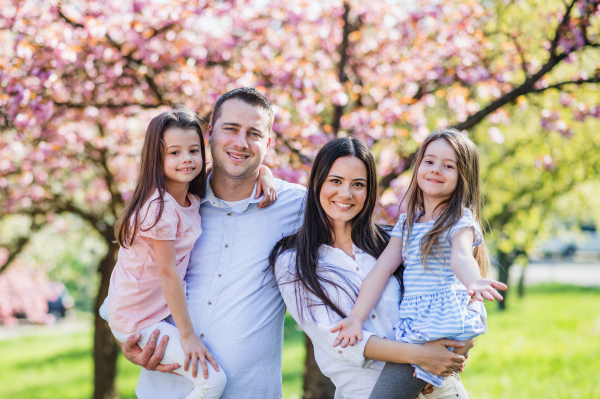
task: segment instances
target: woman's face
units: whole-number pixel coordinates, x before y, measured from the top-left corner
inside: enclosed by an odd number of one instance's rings
[[[359,158],[351,156],[346,156],[337,159],[330,169],[327,177],[322,185],[320,193],[320,202],[323,209],[333,223],[340,222],[349,222],[363,209],[367,196],[367,169],[365,165]]]

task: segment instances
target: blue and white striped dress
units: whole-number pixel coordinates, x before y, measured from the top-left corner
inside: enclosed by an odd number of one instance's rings
[[[439,244],[445,258],[445,266],[440,255],[438,260],[431,255],[427,261],[429,269],[423,267],[420,257],[420,241],[432,227],[435,220],[422,223],[413,223],[410,242],[407,242],[407,228],[403,238],[402,227],[407,215],[401,215],[391,234],[396,237],[403,239],[403,257],[405,268],[403,278],[405,291],[400,307],[400,322],[395,326],[396,340],[409,343],[421,343],[443,338],[467,340],[487,332],[486,312],[482,302],[474,301],[469,304],[470,297],[467,290],[450,268],[451,246],[452,237],[461,229],[472,227],[474,232],[474,247],[482,243],[482,234],[479,224],[473,218],[471,211],[465,208],[463,217],[448,231],[442,234]],[[417,377],[436,386],[440,387],[444,385],[444,378],[427,372],[415,365]]]

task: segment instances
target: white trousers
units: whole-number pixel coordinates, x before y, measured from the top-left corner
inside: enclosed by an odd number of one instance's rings
[[[189,394],[185,399],[219,399],[226,385],[226,375],[222,368],[218,371],[214,369],[211,363],[207,361],[209,379],[204,379],[203,372],[199,363],[198,366],[198,371],[196,379],[192,375],[192,369],[191,364],[187,371],[185,371],[183,365],[185,357],[181,344],[181,337],[177,328],[166,322],[162,321],[138,331],[142,335],[138,343],[142,349],[146,346],[152,333],[158,329],[160,333],[157,343],[166,335],[170,337],[161,364],[169,364],[178,363],[181,367],[173,371],[189,379],[192,383]],[[121,332],[112,330],[113,334],[117,340],[123,343],[136,332]]]

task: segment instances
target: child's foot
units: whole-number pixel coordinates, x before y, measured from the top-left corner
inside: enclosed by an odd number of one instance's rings
[[[453,372],[449,377],[445,379],[445,383],[444,387],[433,387],[433,392],[425,395],[421,393],[414,399],[469,399],[469,396],[464,387],[457,372]]]

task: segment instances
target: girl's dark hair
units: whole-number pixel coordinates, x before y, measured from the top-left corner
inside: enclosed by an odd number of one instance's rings
[[[310,316],[314,319],[312,307],[316,305],[306,297],[299,294],[302,288],[314,296],[328,308],[342,317],[347,316],[329,296],[324,286],[331,285],[342,291],[354,300],[359,291],[342,273],[331,266],[319,263],[319,249],[323,244],[332,245],[335,241],[333,227],[320,202],[320,192],[333,164],[338,158],[350,156],[360,159],[367,169],[367,195],[363,209],[352,220],[351,239],[357,247],[376,258],[383,252],[389,240],[389,235],[384,229],[373,222],[372,216],[376,204],[377,190],[376,164],[373,155],[363,142],[355,138],[339,138],[324,145],[316,156],[309,178],[306,197],[304,220],[299,231],[280,240],[273,249],[269,257],[269,269],[275,277],[275,264],[278,257],[288,250],[295,250],[295,266],[293,283],[296,284],[296,299],[301,319],[305,320],[304,309],[308,309]],[[353,292],[349,292],[337,283],[324,277],[319,271],[325,269],[333,272],[350,286]]]
[[[146,215],[140,220],[140,210],[158,188],[159,195],[159,211],[151,228],[160,220],[164,207],[164,196],[166,189],[166,184],[164,176],[164,166],[165,150],[163,137],[165,132],[170,128],[192,129],[196,131],[200,138],[200,148],[202,159],[201,172],[189,184],[188,193],[193,194],[201,198],[205,196],[206,186],[205,146],[201,126],[203,122],[201,118],[189,109],[179,105],[173,105],[171,111],[164,112],[152,119],[147,129],[142,151],[139,176],[132,196],[126,204],[115,225],[115,236],[118,243],[124,247],[131,246],[138,232],[140,223],[142,223]]]

